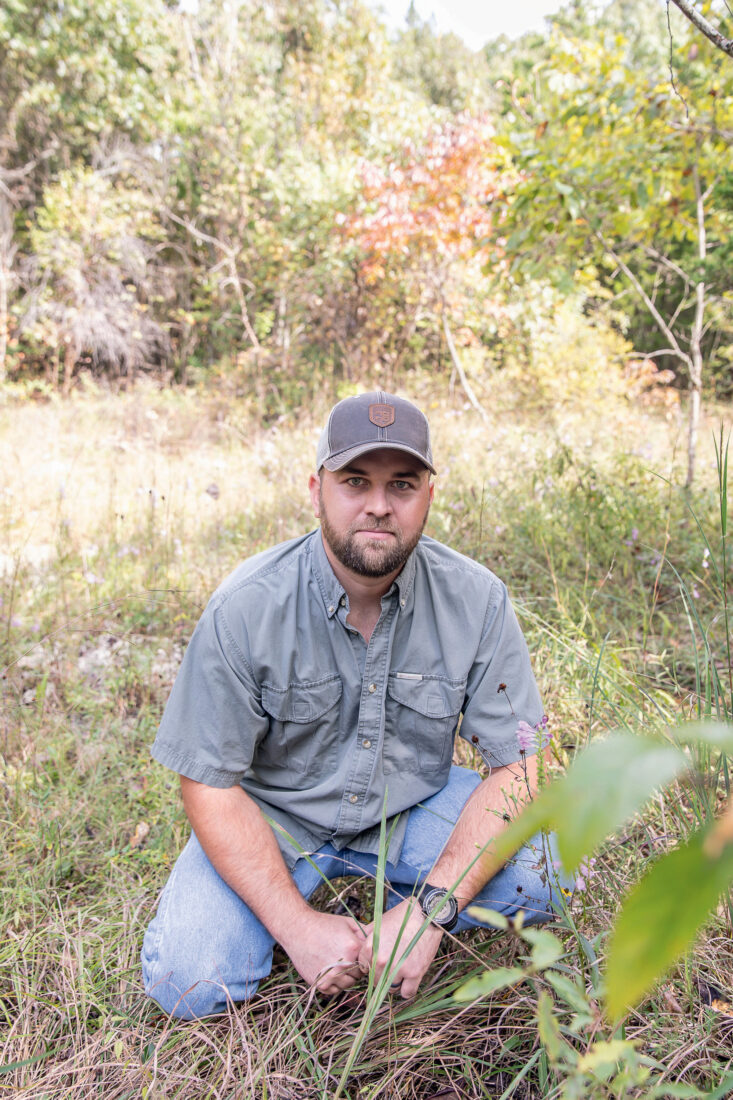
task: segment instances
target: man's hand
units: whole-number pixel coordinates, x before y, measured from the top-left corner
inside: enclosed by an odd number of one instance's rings
[[[381,924],[375,970],[375,979],[379,979],[387,966],[391,967],[392,986],[398,988],[402,997],[408,999],[415,995],[422,979],[436,953],[442,937],[442,930],[434,924],[428,925],[402,964],[398,966],[399,961],[416,934],[426,920],[414,899],[407,899],[383,914]],[[367,973],[373,958],[373,924],[366,927],[367,936],[358,957],[358,963],[363,973]]]
[[[353,986],[362,977],[358,962],[359,954],[365,942],[365,929],[353,919],[345,916],[326,914],[311,910],[307,917],[299,922],[292,934],[280,939],[281,945],[304,980],[319,991],[326,994],[336,994]]]

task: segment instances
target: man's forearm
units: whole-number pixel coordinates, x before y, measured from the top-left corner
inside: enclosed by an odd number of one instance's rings
[[[431,885],[449,888],[455,887],[455,896],[459,909],[463,909],[501,868],[504,861],[494,856],[492,841],[505,829],[508,818],[516,816],[518,805],[527,801],[537,784],[538,759],[531,755],[521,762],[496,769],[477,787],[465,805],[444,848],[427,877]]]
[[[200,844],[217,872],[251,909],[278,942],[283,942],[287,931],[311,909],[298,890],[284,861],[272,829],[265,819],[256,803],[238,786],[224,789],[212,788],[181,776],[181,786],[185,810]]]
[[[286,951],[298,971],[308,984],[328,994],[337,993],[354,985],[359,973],[357,961],[365,936],[362,926],[347,916],[317,913],[303,898],[285,864],[272,829],[253,800],[239,787],[216,789],[181,777],[184,806],[195,833],[212,865]]]

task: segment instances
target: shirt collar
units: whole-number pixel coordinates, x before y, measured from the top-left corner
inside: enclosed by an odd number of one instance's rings
[[[320,588],[327,615],[330,619],[336,614],[340,600],[347,594],[334,573],[325,551],[321,529],[313,531],[312,552],[313,567]],[[393,592],[396,586],[400,599],[400,605],[404,607],[413,588],[416,570],[416,558],[417,548],[411,553],[387,594]]]

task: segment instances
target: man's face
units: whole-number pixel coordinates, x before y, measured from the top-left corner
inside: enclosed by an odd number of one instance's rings
[[[399,450],[383,449],[364,454],[339,471],[331,472],[323,468],[319,477],[311,476],[310,489],[315,515],[320,518],[324,540],[338,561],[355,574],[366,577],[384,577],[399,571],[420,538],[433,497],[428,471],[419,460]]]

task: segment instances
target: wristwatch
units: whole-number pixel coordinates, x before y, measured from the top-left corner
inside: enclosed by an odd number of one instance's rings
[[[442,929],[450,932],[456,925],[458,918],[458,905],[455,896],[446,897],[450,892],[444,888],[432,886],[426,882],[419,897],[419,903],[423,914]]]

